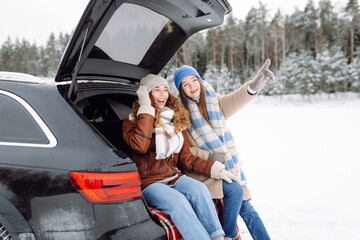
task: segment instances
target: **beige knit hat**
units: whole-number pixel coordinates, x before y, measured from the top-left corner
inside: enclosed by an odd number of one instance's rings
[[[169,87],[168,83],[166,79],[158,75],[150,74],[149,74],[142,78],[140,82],[140,86],[145,86],[147,89],[149,94],[152,90],[152,89],[158,86],[163,84],[167,86],[169,89]]]

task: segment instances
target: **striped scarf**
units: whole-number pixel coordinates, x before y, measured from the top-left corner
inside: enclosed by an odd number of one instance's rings
[[[182,132],[176,133],[175,128],[172,121],[174,115],[174,111],[166,106],[161,112],[161,120],[164,126],[159,126],[155,127],[156,154],[156,159],[164,159],[170,156],[174,153],[179,153],[182,148],[184,140]]]
[[[211,85],[205,81],[201,83],[205,86],[205,97],[207,110],[209,119],[213,127],[211,127],[201,113],[196,102],[188,98],[191,116],[193,120],[194,124],[187,129],[199,147],[200,148],[211,153],[221,153],[225,155],[226,159],[223,163],[226,169],[240,178],[242,186],[247,183],[241,162],[238,156],[233,138],[227,127],[223,114],[220,108],[218,100],[215,92]]]

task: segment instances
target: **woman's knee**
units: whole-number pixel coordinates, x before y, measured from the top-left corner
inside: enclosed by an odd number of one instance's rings
[[[194,192],[194,196],[199,197],[208,198],[206,199],[211,199],[211,195],[209,190],[205,184],[199,181],[197,181],[196,186],[196,191]]]
[[[157,209],[171,216],[185,216],[194,215],[192,207],[190,203],[187,199],[183,194],[179,193],[171,196],[166,196],[166,194],[164,194],[156,199],[152,199],[152,203],[151,205]]]
[[[241,185],[238,183],[234,181],[231,182],[233,183],[229,183],[225,181],[223,181],[223,190],[225,198],[229,197],[233,197],[239,199],[243,199],[244,193],[244,192]]]
[[[148,204],[153,207],[158,208],[164,208],[168,209],[177,208],[177,206],[186,206],[186,204],[189,204],[187,200],[183,194],[176,190],[168,186],[161,183],[154,183],[150,185],[141,193],[143,193],[143,197]]]
[[[194,197],[202,197],[211,198],[211,195],[208,189],[204,183],[192,178],[186,177],[189,182],[185,191],[186,193],[184,194],[189,194]]]

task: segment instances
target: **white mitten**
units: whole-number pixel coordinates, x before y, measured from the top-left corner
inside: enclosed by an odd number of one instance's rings
[[[137,93],[139,101],[138,99],[138,101],[140,106],[138,110],[137,115],[138,116],[141,114],[149,114],[153,116],[154,118],[155,114],[155,109],[152,105],[151,107],[151,101],[146,87],[144,86],[140,86],[136,93]]]
[[[235,175],[225,169],[225,166],[221,163],[217,161],[215,161],[211,169],[211,178],[220,179],[222,179],[228,182],[229,183],[233,182],[231,181],[233,180],[239,183],[240,185],[240,179],[235,176]]]
[[[138,90],[136,92],[138,96],[140,106],[149,105],[151,105],[151,101],[149,95],[149,94],[146,87],[144,86],[140,86]]]
[[[232,179],[233,180],[239,183],[240,185],[240,179],[230,172],[224,169],[222,170],[221,170],[219,174],[219,178],[224,180],[228,182],[228,183],[232,183]]]
[[[253,94],[260,91],[265,85],[265,84],[268,79],[272,82],[275,82],[275,77],[271,70],[268,69],[271,63],[271,59],[267,59],[262,67],[255,77],[251,82],[248,87],[249,92]]]

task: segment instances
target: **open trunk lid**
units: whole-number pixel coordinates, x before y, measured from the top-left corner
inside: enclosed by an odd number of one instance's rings
[[[76,84],[77,79],[118,80],[125,79],[138,81],[148,73],[157,74],[190,36],[199,31],[222,24],[225,15],[232,10],[226,0],[149,0],[145,1],[141,0],[91,0],[84,12],[70,40],[59,65],[55,81],[72,81],[72,85]],[[75,87],[70,91],[77,91]]]

